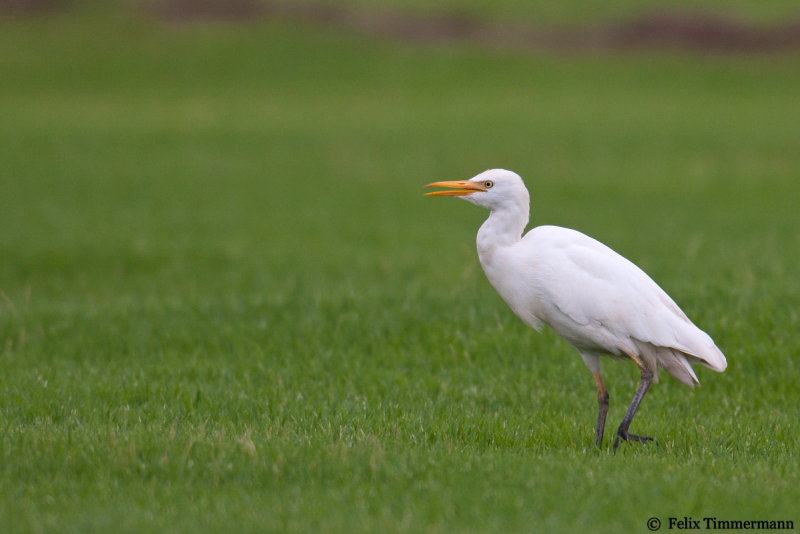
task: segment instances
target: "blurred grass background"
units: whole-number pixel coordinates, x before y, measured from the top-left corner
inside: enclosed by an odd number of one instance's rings
[[[726,519],[800,519],[796,515],[800,221],[796,203],[800,192],[800,61],[796,52],[711,54],[664,49],[572,54],[489,50],[470,42],[425,43],[390,40],[272,16],[242,21],[167,22],[140,3],[79,3],[32,13],[4,13],[0,28],[0,527],[7,532],[308,531],[346,532],[643,531],[650,516],[713,516]],[[585,231],[644,267],[715,340],[731,363],[722,376],[698,369],[703,386],[692,392],[666,376],[645,400],[633,430],[660,439],[661,448],[624,446],[616,456],[591,446],[596,403],[590,376],[575,353],[552,333],[536,334],[519,323],[486,283],[475,256],[473,236],[486,213],[462,202],[422,198],[424,182],[465,178],[491,167],[507,167],[523,175],[533,195],[533,224],[559,224]],[[478,3],[384,2],[379,5],[425,13],[456,9],[479,16],[559,23],[616,20],[640,8],[624,1],[596,6],[513,2],[489,9]],[[605,366],[612,398],[610,428],[619,421],[635,388],[635,371],[622,363]],[[726,3],[726,12],[762,23],[791,16],[793,3]],[[720,3],[684,3],[686,9],[717,10]]]

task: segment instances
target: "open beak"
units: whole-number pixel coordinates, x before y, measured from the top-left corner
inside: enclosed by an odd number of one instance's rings
[[[471,194],[477,191],[486,191],[486,188],[482,184],[468,180],[466,181],[444,181],[427,184],[425,187],[439,187],[454,188],[451,190],[436,191],[434,192],[426,193],[426,196],[462,196]]]

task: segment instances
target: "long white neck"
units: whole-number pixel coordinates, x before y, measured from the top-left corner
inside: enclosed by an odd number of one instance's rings
[[[518,202],[505,204],[499,208],[491,211],[490,215],[480,228],[477,235],[477,249],[482,264],[491,263],[493,257],[498,248],[510,246],[520,241],[523,232],[529,220],[529,202],[526,194],[526,198],[520,198]]]

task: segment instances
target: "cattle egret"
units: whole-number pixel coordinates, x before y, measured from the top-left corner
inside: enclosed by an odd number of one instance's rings
[[[524,323],[538,330],[546,324],[577,349],[593,376],[598,396],[598,414],[594,443],[601,446],[610,397],[601,378],[600,356],[632,360],[640,369],[640,381],[631,403],[617,431],[613,446],[615,452],[620,440],[645,442],[653,439],[628,433],[628,429],[639,405],[661,367],[682,383],[692,387],[699,382],[690,364],[698,362],[720,373],[727,368],[726,358],[707,334],[698,328],[663,290],[637,266],[598,241],[577,231],[555,226],[535,227],[523,236],[529,217],[529,194],[520,176],[511,171],[496,169],[486,171],[468,180],[431,183],[427,186],[450,188],[426,194],[433,196],[456,196],[490,210],[490,214],[477,233],[477,249],[480,263],[490,283]]]

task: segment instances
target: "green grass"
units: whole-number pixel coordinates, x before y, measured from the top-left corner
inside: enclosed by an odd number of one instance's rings
[[[474,49],[396,44],[279,23],[169,27],[118,18],[69,16],[0,22],[0,231],[0,529],[4,532],[577,532],[645,532],[647,518],[800,519],[797,515],[800,262],[800,105],[800,62],[796,56],[704,57],[643,54],[561,57],[495,54]],[[661,447],[622,446],[617,454],[591,446],[596,403],[591,377],[574,350],[550,332],[539,335],[520,324],[487,284],[476,261],[473,239],[485,212],[460,201],[422,198],[422,183],[458,179],[498,165],[520,171],[533,193],[535,224],[562,224],[596,236],[645,268],[721,346],[731,365],[724,375],[697,369],[703,386],[692,392],[667,376],[649,393],[631,430],[658,438]],[[609,428],[618,424],[636,385],[634,366],[610,361],[605,367],[612,403]]]

